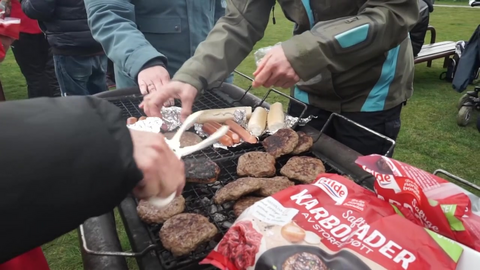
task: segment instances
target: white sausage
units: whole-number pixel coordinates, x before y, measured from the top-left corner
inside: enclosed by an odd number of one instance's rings
[[[265,129],[266,125],[267,117],[267,111],[262,107],[257,107],[252,114],[252,115],[247,125],[247,129],[253,134],[251,135],[257,136],[257,137],[261,135]]]
[[[285,114],[284,116],[283,106],[280,102],[276,102],[270,106],[270,111],[269,111],[267,120],[268,126],[269,131],[273,133],[282,128],[284,128],[284,122]]]
[[[202,124],[210,121],[214,121],[218,122],[223,123],[227,120],[231,119],[232,121],[234,118],[234,112],[239,109],[241,110],[245,110],[247,115],[247,119],[251,116],[252,112],[252,108],[247,106],[245,107],[236,107],[221,109],[211,109],[202,111],[203,113],[197,118],[196,122]]]

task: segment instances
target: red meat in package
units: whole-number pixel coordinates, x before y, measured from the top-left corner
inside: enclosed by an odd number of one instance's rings
[[[480,199],[471,193],[446,180],[412,166],[387,157],[376,155],[358,157],[356,163],[365,170],[373,174],[376,178],[374,186],[378,197],[394,205],[401,206],[402,214],[409,214],[410,220],[413,212],[413,221],[420,221],[425,227],[474,249],[480,252]]]
[[[223,270],[292,270],[296,269],[315,270],[337,269],[360,270],[433,269],[437,270],[454,269],[463,250],[459,245],[450,240],[413,223],[397,214],[395,208],[376,197],[374,193],[337,174],[321,174],[313,184],[293,186],[260,201],[244,211],[217,246],[201,263],[213,265]]]

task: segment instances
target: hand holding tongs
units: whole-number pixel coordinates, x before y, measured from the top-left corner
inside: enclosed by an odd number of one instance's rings
[[[184,132],[191,127],[195,123],[197,119],[204,111],[198,111],[198,112],[191,114],[184,122],[179,129],[175,134],[172,139],[165,139],[170,148],[176,155],[180,159],[184,156],[188,155],[203,149],[210,146],[219,140],[223,136],[229,131],[229,127],[224,125],[214,133],[201,142],[195,145],[182,148],[180,146],[180,139]],[[162,208],[168,205],[175,198],[176,192],[174,192],[166,198],[153,197],[149,199],[149,203],[158,208]]]

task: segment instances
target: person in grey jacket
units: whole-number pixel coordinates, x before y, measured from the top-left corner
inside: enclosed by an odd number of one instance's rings
[[[63,95],[92,95],[107,90],[106,80],[107,58],[100,44],[94,40],[87,23],[87,16],[85,10],[85,6],[82,0],[59,0],[55,1],[47,0],[21,0],[22,9],[27,16],[38,21],[40,26],[45,33],[53,52],[55,69],[60,89]]]
[[[434,8],[433,6],[434,0],[418,0],[419,10],[419,18],[417,23],[410,32],[410,39],[412,44],[413,54],[415,58],[421,50],[424,43],[424,41],[429,24],[430,13],[433,12]]]
[[[144,94],[158,89],[164,84],[170,80],[183,63],[193,55],[197,47],[206,37],[217,21],[225,12],[225,0],[166,0],[162,1],[154,0],[85,0],[88,21],[94,38],[103,46],[107,55],[115,63],[115,76],[117,88],[124,88],[138,85]]]

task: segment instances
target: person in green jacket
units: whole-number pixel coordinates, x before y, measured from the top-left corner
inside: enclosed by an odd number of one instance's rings
[[[121,88],[139,86],[143,94],[154,91],[169,81],[185,61],[193,55],[199,43],[204,40],[219,18],[225,14],[225,0],[124,0],[84,0],[92,35],[103,47],[108,57],[114,64],[116,87]],[[226,74],[221,80],[232,82],[233,77]]]
[[[309,105],[307,114],[319,116],[309,124],[318,129],[322,128],[332,112],[339,113],[377,132],[396,140],[400,127],[400,111],[413,92],[414,65],[408,33],[418,20],[418,5],[416,0],[277,0],[288,19],[295,23],[294,36],[270,50],[262,60],[254,74],[253,87],[291,87],[291,95]],[[205,41],[198,48],[194,56],[185,63],[175,75],[170,83],[157,93],[146,97],[142,105],[148,115],[158,115],[164,100],[172,97],[182,99],[184,117],[191,113],[191,107],[197,94],[213,81],[223,77],[234,69],[252,50],[254,46],[263,36],[268,23],[270,11],[275,4],[275,0],[227,0],[226,16],[220,19]],[[337,119],[325,132],[340,142],[365,155],[374,153],[385,154],[390,145],[385,141]],[[292,102],[289,106],[289,113],[295,116],[302,110]]]

